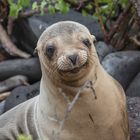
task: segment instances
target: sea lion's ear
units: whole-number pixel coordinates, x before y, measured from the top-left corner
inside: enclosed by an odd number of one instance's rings
[[[38,54],[38,50],[37,46],[34,50],[33,55],[37,55]]]
[[[36,54],[34,55],[38,54],[40,49],[41,45],[40,43],[37,43],[37,45],[35,49],[34,50],[33,54]]]
[[[91,35],[91,36],[93,43],[97,43],[95,42],[97,41],[95,36],[93,35]]]

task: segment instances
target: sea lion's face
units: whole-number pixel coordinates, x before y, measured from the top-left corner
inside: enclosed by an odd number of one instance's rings
[[[95,59],[97,59],[96,51],[95,50],[94,45],[95,37],[87,32],[79,31],[78,32],[74,31],[70,31],[59,34],[58,36],[51,37],[44,41],[41,47],[41,54],[39,54],[41,61],[44,65],[49,76],[54,75],[66,81],[70,81],[77,80],[87,75],[90,71],[91,67],[93,67],[94,64],[95,66]]]

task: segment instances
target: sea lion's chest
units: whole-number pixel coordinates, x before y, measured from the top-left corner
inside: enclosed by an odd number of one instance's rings
[[[90,91],[86,93],[83,93],[83,94],[76,102],[68,116],[68,118],[64,118],[62,119],[66,119],[63,128],[63,130],[61,131],[59,136],[61,140],[110,140],[117,138],[114,140],[125,140],[125,138],[124,137],[120,139],[118,133],[119,131],[120,135],[123,131],[122,131],[120,119],[118,119],[114,117],[118,116],[118,118],[121,118],[121,115],[117,106],[117,104],[112,104],[111,106],[111,100],[109,103],[110,98],[112,99],[112,97],[110,97],[106,100],[107,96],[106,99],[103,95],[103,98],[101,97],[99,91],[103,93],[103,90],[99,90],[96,94],[97,95],[97,99],[95,99],[95,95]],[[53,127],[51,132],[50,130],[49,137],[52,139],[53,135],[52,131],[56,134],[59,129],[60,125],[49,125]],[[118,99],[113,98],[114,102]],[[65,113],[66,112],[61,113],[64,115]],[[65,112],[67,109],[66,107]]]

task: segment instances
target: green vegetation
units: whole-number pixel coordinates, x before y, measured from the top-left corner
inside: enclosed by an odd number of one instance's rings
[[[32,6],[32,9],[35,10],[40,10],[42,15],[44,12],[44,8],[47,7],[48,11],[53,14],[54,13],[57,11],[60,11],[61,13],[65,13],[69,11],[69,9],[70,5],[63,0],[43,0],[40,2],[35,1],[32,5],[31,5],[30,0],[18,0],[15,4],[14,0],[8,0],[10,7],[10,14],[8,14],[12,17],[16,17],[17,19],[19,12],[20,12],[24,10],[26,9],[24,8],[30,7],[28,6]]]
[[[18,140],[32,140],[31,136],[21,135],[19,135],[18,138]]]
[[[41,0],[40,2],[36,1],[31,5],[31,4],[30,0],[18,0],[15,4],[14,0],[8,0],[8,1],[10,5],[10,16],[14,17],[18,17],[19,12],[24,11],[27,7],[31,6],[33,10],[40,10],[41,14],[44,14],[44,8],[46,7],[50,14],[51,13],[55,13],[56,11],[60,11],[61,13],[65,13],[69,11],[70,7],[71,7],[74,5],[72,4],[77,5],[79,4],[79,0],[72,1],[66,0],[68,1],[62,0]],[[104,18],[102,19],[106,19],[107,15],[112,14],[109,16],[114,16],[116,14],[117,6],[119,5],[123,8],[125,8],[128,2],[128,0],[95,0],[95,2],[91,2],[87,0],[83,1],[83,6],[81,11],[83,15],[88,15],[89,13],[89,11],[94,11],[93,15],[97,17],[98,17],[98,13],[99,14]],[[95,12],[96,7],[97,8],[99,8],[99,13]],[[98,6],[100,7],[97,7]]]
[[[116,16],[117,12],[118,8],[119,10],[119,5],[121,8],[125,8],[127,6],[128,2],[128,0],[96,0],[97,5],[96,3],[95,7],[98,8],[97,6],[99,6],[99,13],[98,13],[97,12],[93,15],[97,17],[100,16],[98,14],[100,14],[102,17],[104,21],[108,16],[112,17]]]
[[[17,17],[20,11],[22,11],[22,10],[30,5],[30,0],[18,0],[18,2],[16,3],[14,3],[14,0],[8,0],[10,7],[10,14],[9,15],[13,17]]]

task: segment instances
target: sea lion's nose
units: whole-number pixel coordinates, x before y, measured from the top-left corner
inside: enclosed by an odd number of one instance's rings
[[[72,54],[74,55],[69,55],[68,58],[74,66],[75,64],[76,66],[76,63],[78,56],[77,54]]]

